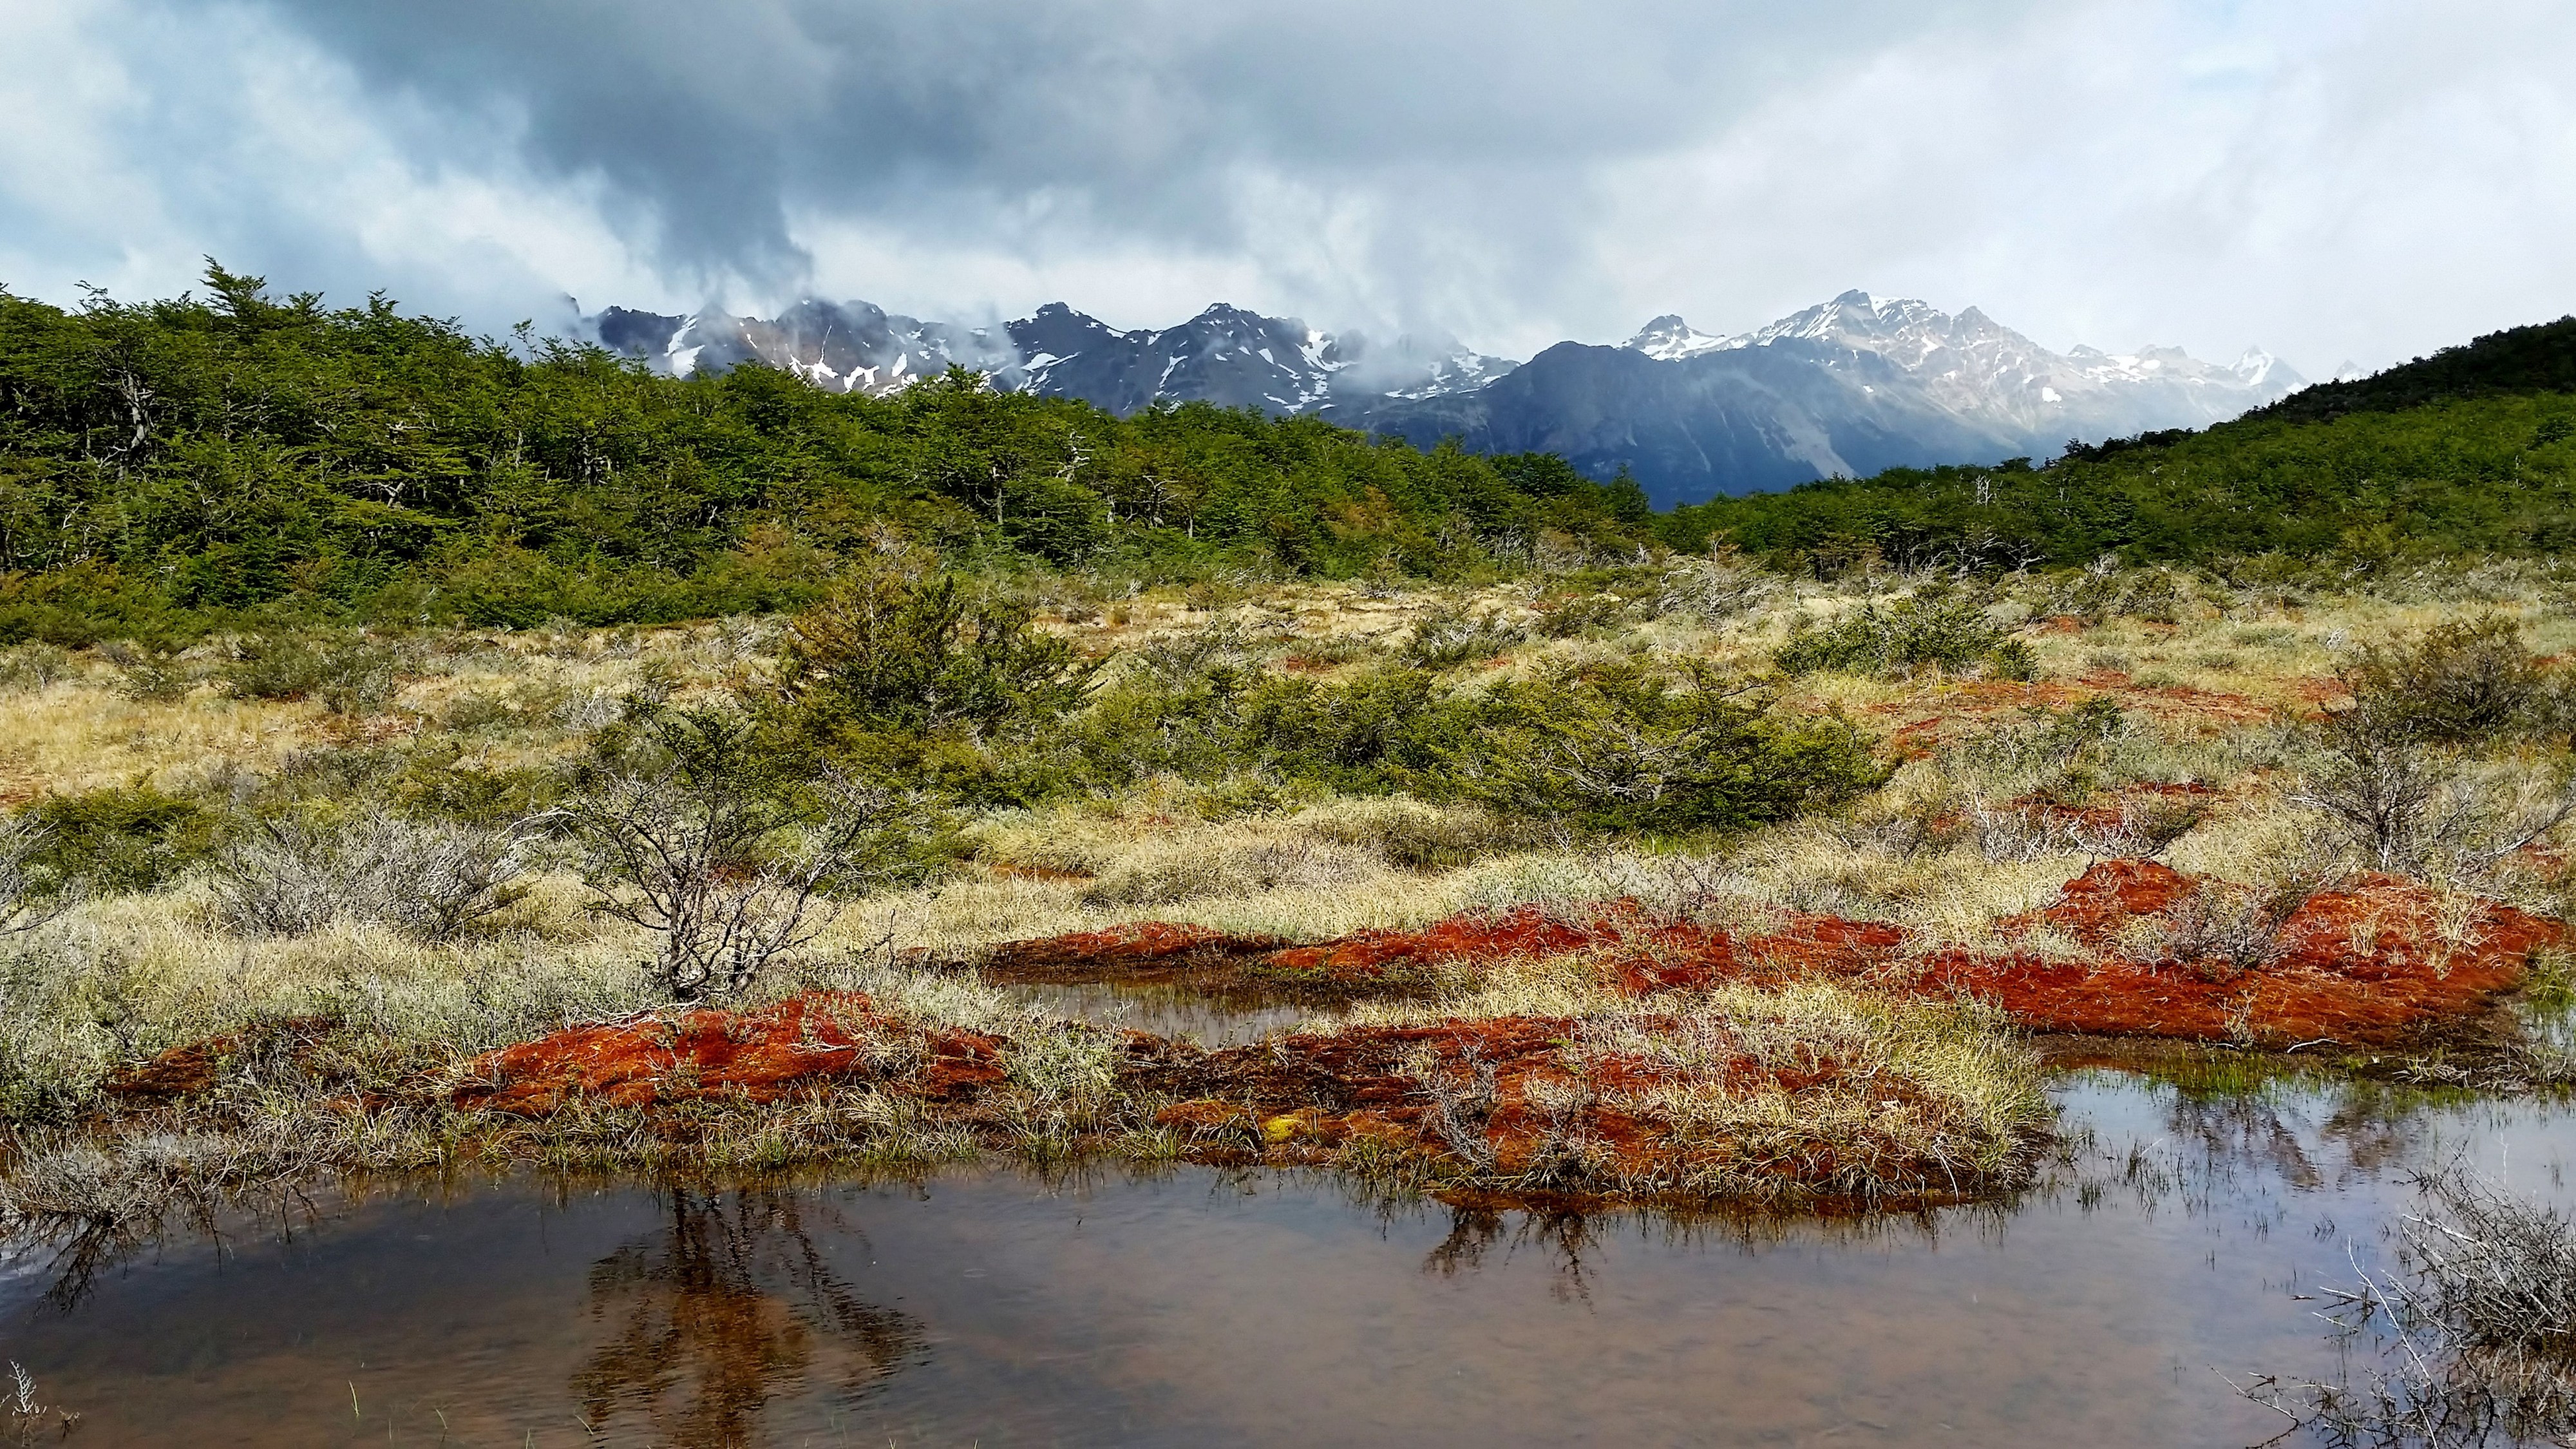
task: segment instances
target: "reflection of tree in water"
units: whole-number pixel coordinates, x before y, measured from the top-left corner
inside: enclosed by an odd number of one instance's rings
[[[2278,1095],[2260,1089],[2205,1093],[2178,1092],[2167,1110],[2168,1125],[2179,1140],[2198,1143],[2214,1164],[2267,1166],[2294,1187],[2323,1186],[2328,1164],[2320,1164],[2301,1129],[2314,1136],[2318,1147],[2339,1147],[2345,1167],[2375,1176],[2413,1161],[2425,1141],[2430,1109],[2440,1104],[2440,1098],[2357,1080]]]
[[[590,1273],[591,1314],[615,1330],[572,1380],[587,1421],[602,1431],[618,1413],[641,1412],[676,1446],[725,1446],[749,1443],[763,1403],[778,1393],[821,1379],[856,1394],[890,1373],[921,1346],[920,1324],[908,1315],[859,1300],[819,1255],[793,1197],[769,1192],[704,1193],[674,1188],[667,1201],[668,1224],[600,1261]]]
[[[1599,1241],[1597,1221],[1573,1212],[1519,1213],[1506,1253],[1531,1245],[1545,1254],[1553,1271],[1552,1294],[1561,1300],[1589,1299],[1589,1282],[1584,1253]],[[1488,1251],[1506,1237],[1506,1215],[1486,1208],[1460,1206],[1451,1208],[1451,1226],[1447,1237],[1426,1256],[1425,1271],[1446,1277],[1482,1269]]]

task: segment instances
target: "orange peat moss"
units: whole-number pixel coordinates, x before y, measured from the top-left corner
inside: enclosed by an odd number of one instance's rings
[[[1471,1163],[1486,1184],[1505,1184],[1521,1199],[1552,1193],[1651,1198],[1723,1181],[1729,1193],[1860,1193],[1922,1200],[1960,1192],[1958,1168],[1926,1152],[1925,1118],[1946,1118],[1953,1109],[1904,1081],[1853,1072],[1831,1056],[1776,1061],[1697,1035],[1686,1060],[1592,1045],[1584,1022],[1570,1018],[1517,1016],[1410,1026],[1359,1026],[1207,1052],[1179,1043],[1131,1039],[1131,1085],[1178,1101],[1157,1113],[1157,1123],[1186,1133],[1196,1159],[1320,1166],[1355,1148]],[[1676,1119],[1674,1102],[1705,1102],[1710,1091],[1732,1098],[1785,1098],[1780,1127],[1712,1132]],[[1873,1112],[1857,1123],[1842,1108],[1865,1091]],[[1625,1024],[1644,1036],[1675,1022],[1644,1016]]]
[[[1632,994],[1819,975],[1942,998],[1963,992],[1992,1002],[2030,1030],[2221,1041],[2387,1045],[2441,1032],[2473,1016],[2520,982],[2531,951],[2563,941],[2564,924],[2492,902],[2475,902],[2444,934],[2434,893],[2409,881],[2374,873],[2308,899],[2281,927],[2275,959],[2245,970],[2223,960],[2177,958],[2154,947],[2161,932],[2137,925],[2166,923],[2205,883],[2152,861],[2114,860],[2092,866],[2045,909],[2001,923],[2007,938],[2048,926],[2090,949],[2077,960],[2033,951],[1915,948],[1897,926],[1792,912],[1767,932],[1745,935],[1646,913],[1631,902],[1613,902],[1575,919],[1528,907],[1458,916],[1419,930],[1366,930],[1315,945],[1286,947],[1258,938],[1228,938],[1195,927],[1145,926],[1005,947],[1001,960],[1054,962],[1062,980],[1186,979],[1190,962],[1222,961],[1230,973],[1277,982],[1322,981],[1356,991],[1373,982],[1418,982],[1440,967],[1478,967],[1517,958],[1587,954],[1608,983]]]
[[[1005,1076],[998,1060],[1002,1039],[962,1029],[930,1030],[878,1010],[865,994],[813,993],[745,1013],[708,1009],[571,1028],[483,1055],[471,1064],[476,1081],[454,1093],[456,1106],[543,1117],[582,1097],[609,1106],[650,1107],[703,1099],[772,1101],[851,1080],[896,1085],[906,1096],[935,1101],[965,1096]]]
[[[1610,1022],[1527,1016],[1400,1026],[1356,1026],[1216,1050],[1131,1031],[1116,1041],[1111,1113],[1081,1130],[1088,1137],[1149,1125],[1177,1135],[1182,1158],[1214,1164],[1361,1168],[1486,1201],[1677,1204],[1723,1196],[1887,1203],[1960,1199],[2019,1181],[2046,1134],[2036,1121],[2003,1128],[1899,1075],[1849,1066],[1829,1050],[1759,1051],[1736,1041],[1731,1025],[1641,1011]],[[456,1108],[538,1120],[581,1104],[643,1110],[663,1135],[701,1130],[696,1117],[663,1113],[690,1103],[748,1106],[857,1087],[914,1102],[927,1119],[1004,1151],[1023,1139],[1028,1108],[1001,1065],[1010,1039],[912,1024],[855,995],[814,994],[739,1013],[710,1010],[571,1028],[479,1058],[474,1083],[453,1094]],[[1755,1104],[1737,1120],[1711,1117],[1721,1103]],[[1657,1051],[1661,1033],[1686,1036],[1686,1050]]]
[[[211,1090],[226,1063],[249,1053],[271,1050],[300,1058],[316,1043],[341,1027],[337,1018],[311,1016],[279,1019],[175,1047],[112,1074],[101,1087],[113,1099],[136,1105],[175,1100]]]

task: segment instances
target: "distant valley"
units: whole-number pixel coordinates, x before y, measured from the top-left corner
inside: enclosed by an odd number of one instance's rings
[[[1620,346],[1561,343],[1524,362],[1481,354],[1446,336],[1374,339],[1218,304],[1174,328],[1121,331],[1058,302],[998,327],[970,327],[891,314],[866,302],[803,301],[772,320],[708,312],[677,317],[612,307],[588,321],[601,344],[675,376],[760,361],[832,390],[887,394],[956,365],[987,373],[997,388],[1082,400],[1123,416],[1164,401],[1313,414],[1427,447],[1453,435],[1478,453],[1558,452],[1589,476],[1607,481],[1626,469],[1659,508],[1884,469],[2053,455],[2067,443],[2224,421],[2289,394],[2306,380],[2260,350],[2221,366],[2158,346],[2118,355],[2082,346],[2060,355],[1970,308],[1952,315],[1922,302],[1850,292],[1743,335],[1701,334],[1677,316],[1658,317]]]

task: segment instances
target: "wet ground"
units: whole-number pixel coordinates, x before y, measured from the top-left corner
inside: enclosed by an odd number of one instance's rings
[[[2254,1444],[2282,1426],[2212,1372],[2331,1373],[2336,1353],[2302,1293],[2382,1259],[2384,1227],[2412,1203],[2404,1172],[2466,1158],[2526,1194],[2565,1201],[2576,1112],[2531,1102],[2394,1102],[2368,1087],[2202,1099],[2123,1075],[2063,1078],[2068,1128],[2088,1137],[2048,1187],[2012,1204],[1863,1222],[1557,1221],[1354,1202],[1328,1177],[1200,1170],[1051,1181],[1020,1171],[957,1171],[914,1184],[824,1183],[760,1190],[566,1186],[535,1180],[393,1189],[248,1217],[67,1277],[52,1244],[24,1244],[0,1273],[0,1352],[33,1374],[39,1399],[83,1414],[72,1444],[842,1445],[1185,1444]]]

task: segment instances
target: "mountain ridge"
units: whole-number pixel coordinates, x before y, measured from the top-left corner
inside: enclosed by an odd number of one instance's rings
[[[1619,347],[1563,342],[1522,363],[1478,353],[1446,335],[1402,336],[1384,344],[1219,302],[1173,328],[1120,330],[1056,301],[1021,319],[983,328],[919,320],[859,302],[802,301],[772,320],[705,312],[678,317],[612,308],[589,322],[602,345],[676,375],[761,361],[833,390],[886,394],[954,365],[982,371],[996,388],[1080,399],[1122,416],[1162,403],[1201,402],[1281,414],[1311,413],[1428,448],[1451,436],[1478,452],[1558,451],[1591,478],[1634,477],[1659,507],[1902,466],[1989,462],[2053,453],[2066,443],[2218,422],[2280,399],[2304,381],[2259,349],[2224,367],[2156,346],[2118,355],[2082,345],[2056,354],[1971,307],[1952,315],[1917,299],[1882,299],[1856,289],[1739,335],[1699,333],[1675,313],[1657,317]]]

